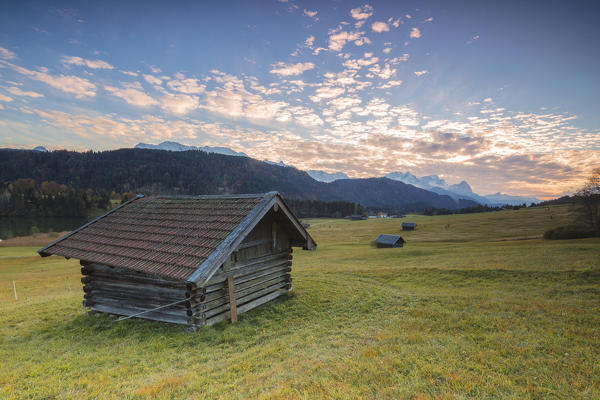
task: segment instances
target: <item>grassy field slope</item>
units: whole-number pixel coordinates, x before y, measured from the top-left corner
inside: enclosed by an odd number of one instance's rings
[[[117,322],[109,316],[87,317],[81,305],[82,295],[78,261],[52,257],[42,259],[35,253],[36,247],[0,247],[0,398],[71,398],[275,398],[483,399],[600,398],[600,238],[549,242],[540,238],[544,230],[566,224],[569,218],[567,206],[478,214],[430,217],[410,216],[404,220],[418,222],[418,231],[401,233],[408,242],[403,249],[376,249],[371,243],[379,233],[400,233],[400,220],[312,220],[309,230],[319,245],[317,252],[294,251],[293,293],[241,316],[239,324],[222,324],[189,334],[180,326],[136,320]],[[14,299],[13,279],[20,298]]]

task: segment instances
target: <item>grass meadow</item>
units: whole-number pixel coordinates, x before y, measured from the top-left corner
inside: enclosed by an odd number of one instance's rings
[[[317,252],[294,251],[292,293],[240,316],[239,324],[223,323],[191,333],[180,326],[140,320],[116,321],[109,316],[87,316],[83,307],[78,261],[56,257],[40,258],[34,246],[0,246],[0,399],[213,399],[217,398],[314,399],[600,399],[600,238],[548,242],[540,237],[546,229],[566,224],[571,217],[567,206],[476,214],[428,217],[411,215],[402,220],[418,222],[418,231],[401,233],[407,242],[403,249],[376,249],[372,242],[379,233],[400,233],[400,219],[356,221],[311,219],[309,230],[318,244]],[[19,297],[14,299],[13,280]]]

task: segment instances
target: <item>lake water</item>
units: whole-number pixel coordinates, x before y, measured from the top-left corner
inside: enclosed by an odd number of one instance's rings
[[[0,217],[0,239],[5,240],[13,237],[22,236],[27,236],[35,233],[44,232],[57,232],[70,231],[84,224],[91,218],[71,217]]]

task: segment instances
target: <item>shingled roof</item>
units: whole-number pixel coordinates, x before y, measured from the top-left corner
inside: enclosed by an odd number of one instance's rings
[[[149,273],[202,284],[208,280],[216,270],[267,212],[276,204],[283,210],[293,228],[296,245],[309,249],[316,247],[314,241],[287,207],[277,191],[265,194],[229,196],[151,197],[139,196],[83,226],[39,251],[42,256],[56,255]]]
[[[402,237],[398,235],[385,234],[381,234],[376,238],[375,242],[378,244],[393,245],[391,246],[396,245],[399,241],[402,243],[406,243],[404,239]]]

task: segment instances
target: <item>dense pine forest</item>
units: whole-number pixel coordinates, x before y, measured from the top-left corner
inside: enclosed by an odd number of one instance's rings
[[[0,182],[0,216],[36,217],[40,216],[47,217],[85,217],[91,214],[111,208],[109,193],[105,191],[77,189],[52,182],[45,181],[40,184],[33,179],[23,178],[13,182]]]

